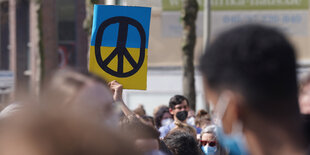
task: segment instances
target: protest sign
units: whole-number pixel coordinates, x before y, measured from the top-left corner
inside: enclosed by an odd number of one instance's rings
[[[94,14],[92,35],[90,52],[89,71],[98,75],[109,81],[116,80],[123,85],[124,89],[139,89],[146,90],[147,72],[148,44],[151,8],[145,7],[117,6],[99,5],[95,5],[94,10]]]

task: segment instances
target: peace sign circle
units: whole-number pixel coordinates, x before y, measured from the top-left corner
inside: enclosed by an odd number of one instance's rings
[[[146,35],[142,25],[137,21],[129,17],[117,16],[118,17],[113,17],[108,19],[102,23],[101,24],[98,29],[96,37],[95,46],[95,54],[98,65],[106,72],[114,76],[119,77],[127,77],[131,76],[137,72],[141,67],[143,64],[145,56],[146,39]],[[117,24],[115,23],[119,23],[118,35],[116,48],[113,51],[105,60],[102,60],[101,53],[101,46],[103,35],[104,32],[106,28],[112,24]],[[128,29],[128,25],[131,25],[137,29],[139,33],[141,41],[140,46],[139,59],[137,63],[130,54],[126,47]],[[117,55],[118,61],[118,66],[117,71],[115,71],[109,68],[108,65]],[[125,73],[123,67],[124,61],[124,57],[125,57],[133,68],[131,71]]]

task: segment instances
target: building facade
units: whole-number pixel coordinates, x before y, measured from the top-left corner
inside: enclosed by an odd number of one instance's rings
[[[0,0],[0,70],[6,70],[13,71],[15,76],[15,91],[11,94],[0,94],[7,99],[11,96],[11,99],[22,97],[31,94],[38,94],[42,83],[41,79],[42,73],[49,75],[48,72],[53,72],[47,67],[51,66],[55,68],[59,68],[67,66],[81,70],[87,70],[88,33],[83,29],[83,23],[86,15],[85,0],[44,0],[40,6],[39,0]]]

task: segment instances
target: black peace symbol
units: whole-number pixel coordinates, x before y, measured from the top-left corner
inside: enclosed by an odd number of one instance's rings
[[[134,19],[128,17],[118,16],[117,17],[113,17],[106,20],[102,23],[101,24],[98,29],[95,42],[95,54],[98,65],[106,72],[114,76],[119,77],[127,77],[131,76],[137,72],[141,67],[144,61],[145,55],[146,39],[146,35],[142,25],[137,21]],[[113,51],[105,60],[102,60],[101,53],[101,46],[103,35],[104,32],[106,28],[112,24],[117,24],[115,23],[119,23],[118,35],[116,48]],[[139,33],[141,40],[140,45],[139,59],[137,63],[130,54],[126,47],[128,29],[128,25],[131,25],[137,29]],[[108,65],[113,59],[113,58],[117,56],[118,56],[118,66],[117,71],[115,71],[109,68]],[[123,65],[124,63],[124,57],[125,57],[133,68],[131,71],[124,73]]]

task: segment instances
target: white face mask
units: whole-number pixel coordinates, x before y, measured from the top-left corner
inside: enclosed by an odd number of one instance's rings
[[[195,126],[195,118],[193,117],[191,117],[186,120],[187,124],[189,124],[191,126]]]
[[[162,126],[166,126],[172,123],[173,123],[173,119],[172,118],[168,118],[163,120],[162,119],[161,124]]]
[[[215,109],[216,116],[215,123],[219,127],[217,131],[217,138],[221,145],[222,145],[228,149],[231,155],[232,154],[245,155],[249,154],[247,150],[246,141],[246,140],[242,132],[243,127],[241,122],[240,121],[234,122],[232,128],[232,132],[229,134],[225,134],[223,130],[222,121],[224,115],[227,109],[229,103],[230,97],[226,94],[221,94],[217,103]]]

